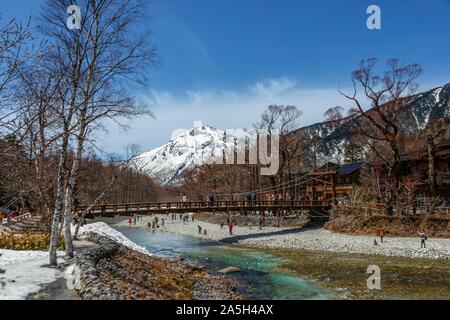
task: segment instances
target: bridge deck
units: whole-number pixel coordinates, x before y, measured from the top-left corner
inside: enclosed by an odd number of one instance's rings
[[[143,215],[154,214],[179,213],[204,212],[228,212],[283,211],[314,211],[321,212],[328,211],[331,207],[330,203],[326,201],[286,201],[216,201],[212,203],[206,202],[176,202],[154,203],[140,203],[112,204],[98,205],[94,206],[89,210],[88,214],[96,216],[124,215],[137,214]],[[87,206],[81,206],[76,209],[76,212],[84,212],[90,208]]]

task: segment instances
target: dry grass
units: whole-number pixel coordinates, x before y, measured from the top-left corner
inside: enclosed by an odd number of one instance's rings
[[[49,234],[36,234],[24,234],[14,235],[6,234],[0,235],[0,248],[4,249],[24,251],[24,250],[39,251],[45,251],[49,249],[50,245],[50,240],[51,238]],[[64,241],[62,237],[60,237],[58,246],[58,250],[64,250]]]
[[[376,216],[357,214],[343,214],[332,220],[325,225],[325,229],[335,232],[345,233],[359,235],[379,235],[382,229],[386,235],[395,236],[416,236],[419,230],[425,230],[430,237],[440,238],[450,238],[450,230],[449,219],[444,217],[435,217],[423,215],[419,216],[406,216],[398,217]]]
[[[106,268],[102,268],[101,279],[105,282],[117,281],[116,288],[126,300],[189,300],[193,298],[193,286],[192,275],[187,268],[180,268],[179,264],[168,260],[156,257],[151,257],[124,249],[120,249],[118,253],[111,259]]]

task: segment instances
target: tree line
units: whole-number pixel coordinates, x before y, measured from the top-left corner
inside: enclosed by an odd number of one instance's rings
[[[139,86],[149,86],[148,71],[158,62],[150,31],[143,28],[141,22],[147,19],[148,6],[144,0],[83,0],[77,1],[81,14],[81,26],[80,30],[67,28],[67,9],[73,2],[66,0],[48,0],[43,3],[39,19],[25,24],[13,20],[2,26],[0,46],[0,160],[2,164],[2,181],[0,195],[9,197],[3,201],[11,204],[19,199],[22,206],[29,206],[41,213],[48,219],[51,234],[50,263],[56,265],[56,248],[60,231],[64,236],[67,256],[72,257],[74,252],[71,230],[72,212],[77,201],[101,201],[96,192],[108,197],[118,197],[117,185],[102,185],[100,180],[117,180],[123,173],[133,181],[134,188],[153,188],[153,183],[138,173],[127,170],[129,160],[136,155],[136,150],[131,148],[126,161],[104,165],[97,160],[87,157],[88,153],[98,149],[94,136],[98,130],[106,130],[104,124],[107,120],[125,128],[125,120],[138,116],[152,116],[150,107],[135,97],[132,92]],[[128,199],[140,199],[145,196],[152,196],[148,192],[129,189]],[[89,173],[97,179],[87,181]]]

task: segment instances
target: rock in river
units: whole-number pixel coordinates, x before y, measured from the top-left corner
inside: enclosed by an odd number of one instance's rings
[[[223,269],[222,269],[217,272],[222,273],[234,273],[242,271],[239,268],[235,267],[228,267]]]

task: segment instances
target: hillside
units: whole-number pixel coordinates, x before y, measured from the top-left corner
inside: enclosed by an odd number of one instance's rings
[[[402,120],[402,130],[410,132],[417,132],[426,127],[429,120],[450,116],[450,83],[442,87],[437,88],[415,95],[411,104],[411,109],[409,113],[404,114]],[[321,122],[305,127],[297,129],[297,133],[301,133],[320,138],[320,151],[324,157],[338,161],[342,159],[344,148],[342,148],[351,138],[355,133],[356,125],[353,119],[349,118],[344,118],[338,126],[332,125],[327,122]]]

